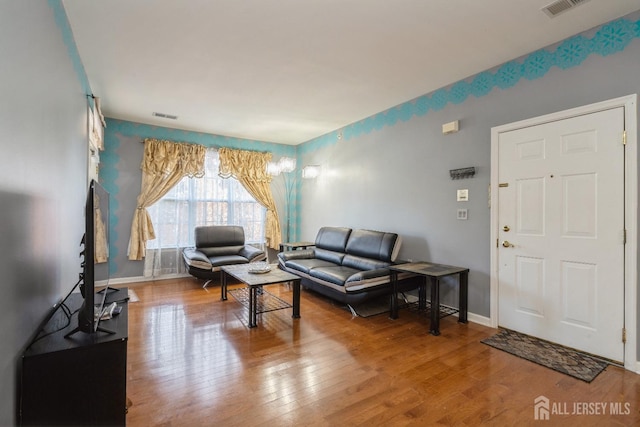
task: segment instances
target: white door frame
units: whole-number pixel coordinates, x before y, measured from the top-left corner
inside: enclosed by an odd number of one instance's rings
[[[637,357],[637,284],[638,208],[638,187],[637,108],[637,94],[627,96],[533,118],[491,128],[491,190],[490,205],[495,208],[491,210],[490,289],[490,325],[494,328],[498,326],[498,249],[497,245],[499,228],[498,218],[499,188],[499,154],[498,149],[499,137],[501,133],[605,110],[618,107],[624,107],[626,136],[625,172],[625,226],[627,233],[627,242],[625,248],[624,272],[625,282],[624,292],[625,296],[624,306],[625,312],[624,320],[626,329],[625,368],[640,374],[640,363]]]

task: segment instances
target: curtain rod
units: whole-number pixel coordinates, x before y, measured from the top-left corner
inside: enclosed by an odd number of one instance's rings
[[[188,144],[201,145],[208,149],[211,149],[218,150],[224,146],[217,145],[213,145],[209,146],[202,144],[187,142],[164,140],[165,141],[177,143],[183,143]],[[234,150],[238,150],[251,151],[261,153],[269,153],[274,154],[269,151],[250,150],[244,149],[236,149]],[[143,144],[144,146],[145,140],[146,138],[142,138],[139,142]],[[151,139],[156,139],[160,140],[162,139],[154,138],[148,138]],[[225,148],[229,148],[231,147],[227,147]]]
[[[207,146],[203,144],[194,143],[188,142],[175,141],[167,140],[162,140],[165,141],[176,143],[179,143],[197,145],[201,145],[205,147],[206,148],[218,149],[222,148],[221,146],[217,145]],[[145,143],[145,139],[154,139],[161,140],[163,139],[153,138],[144,138],[139,141],[139,142],[143,144]]]

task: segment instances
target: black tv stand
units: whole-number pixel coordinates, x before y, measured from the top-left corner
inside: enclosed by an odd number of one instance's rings
[[[120,303],[123,302],[127,302],[129,299],[128,292],[128,288],[113,288],[109,287],[97,292],[98,293],[108,289],[105,295],[104,300],[104,305],[107,306],[114,302]]]
[[[98,293],[104,293],[115,292],[120,291],[120,289],[107,286],[99,291],[95,292]]]
[[[24,426],[60,425],[69,426],[93,426],[97,425],[124,426],[126,422],[126,389],[128,322],[128,306],[126,299],[119,303],[121,310],[119,315],[100,323],[114,333],[83,333],[74,335],[73,339],[64,339],[77,324],[77,314],[73,315],[70,324],[63,310],[57,310],[45,324],[34,341],[22,355],[20,378],[19,423]],[[82,304],[83,300],[80,294],[71,294],[66,303],[72,312]],[[118,294],[109,291],[109,295],[122,296],[127,294],[127,289],[121,289]]]
[[[97,326],[96,331],[92,333],[94,333],[101,332],[111,334],[116,334],[116,332],[102,327],[101,326]],[[64,338],[66,339],[78,332],[84,332],[80,327],[76,327],[75,329],[65,335]]]

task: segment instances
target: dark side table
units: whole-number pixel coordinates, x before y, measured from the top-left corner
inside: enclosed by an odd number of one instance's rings
[[[468,297],[468,277],[469,269],[467,268],[446,265],[424,262],[415,262],[390,266],[391,280],[393,289],[390,301],[390,317],[395,320],[398,316],[397,296],[398,292],[398,273],[408,273],[424,277],[419,289],[419,309],[426,309],[426,285],[428,280],[431,285],[430,333],[433,335],[440,335],[439,325],[440,315],[440,298],[439,293],[440,279],[447,276],[455,275],[459,275],[459,295],[458,322],[467,324]]]
[[[316,246],[314,242],[300,241],[302,242],[285,242],[280,244],[280,252],[282,252],[286,250],[294,250],[305,249]]]

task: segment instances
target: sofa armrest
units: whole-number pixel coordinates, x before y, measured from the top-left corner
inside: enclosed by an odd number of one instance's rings
[[[185,248],[183,251],[183,256],[187,265],[197,268],[205,270],[212,270],[212,265],[209,259],[206,255],[194,248]]]
[[[239,255],[246,258],[251,262],[258,261],[262,260],[266,258],[265,252],[253,246],[249,245],[246,245],[240,250]]]
[[[295,259],[310,259],[315,257],[315,249],[311,249],[288,251],[278,253],[278,258],[284,262]]]
[[[385,268],[381,268],[377,269],[369,270],[364,270],[354,274],[349,277],[346,281],[346,283],[353,282],[361,281],[370,279],[382,277],[391,275],[389,269]]]

